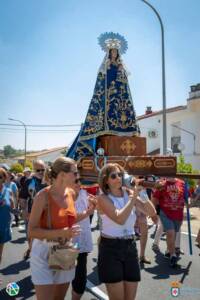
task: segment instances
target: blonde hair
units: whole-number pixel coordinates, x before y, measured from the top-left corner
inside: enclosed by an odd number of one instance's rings
[[[99,176],[99,186],[101,190],[102,190],[104,194],[108,194],[109,192],[109,187],[107,183],[107,181],[109,177],[110,174],[118,168],[120,171],[120,172],[124,173],[124,168],[120,165],[117,163],[107,163],[101,170]]]
[[[52,178],[56,178],[59,173],[63,171],[64,172],[70,172],[72,166],[76,166],[76,162],[72,159],[67,157],[60,157],[55,160],[50,169],[51,169],[50,172],[49,176]]]
[[[51,185],[53,181],[53,179],[51,175],[51,168],[46,168],[44,174],[44,179],[43,177],[44,182],[48,185]]]
[[[4,178],[4,183],[7,177],[7,173],[4,168],[0,168],[0,176],[1,174]]]

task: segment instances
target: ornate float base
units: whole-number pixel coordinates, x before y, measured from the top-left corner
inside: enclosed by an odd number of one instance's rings
[[[105,136],[100,136],[98,139],[98,148],[103,148],[105,156],[142,156],[147,154],[146,151],[146,139],[145,137],[133,136],[121,136],[107,135],[103,135]]]
[[[78,168],[80,173],[81,178],[93,182],[97,182],[98,175],[99,171],[105,163],[119,163],[129,174],[147,176],[145,175],[167,176],[171,176],[176,177],[177,168],[176,157],[170,156],[110,156],[104,157],[98,156],[100,157],[85,157],[80,160],[78,164]]]

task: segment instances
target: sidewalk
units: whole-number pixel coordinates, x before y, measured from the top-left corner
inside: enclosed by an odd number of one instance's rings
[[[194,208],[190,208],[190,212],[191,226],[191,230],[192,234],[193,234],[197,235],[198,231],[200,228],[200,208],[198,208],[192,207]],[[186,232],[188,232],[187,218],[186,209],[184,211],[184,219],[181,229],[181,231]]]

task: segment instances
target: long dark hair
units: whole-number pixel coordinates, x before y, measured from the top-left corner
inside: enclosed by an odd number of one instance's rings
[[[123,173],[124,173],[124,168],[120,165],[117,163],[107,163],[101,170],[99,176],[99,181],[98,179],[100,189],[102,190],[104,194],[108,194],[109,192],[109,187],[107,183],[108,179],[108,178],[110,174],[111,173],[117,169],[121,170],[119,171]]]
[[[114,49],[118,50],[117,51],[117,56],[115,60],[116,61],[118,61],[119,57],[119,53],[118,49],[114,48],[110,48],[112,49],[109,49],[109,53],[108,57],[111,61],[111,51]]]

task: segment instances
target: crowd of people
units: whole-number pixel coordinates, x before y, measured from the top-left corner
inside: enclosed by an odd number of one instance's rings
[[[180,255],[185,253],[181,250],[180,230],[183,219],[184,203],[184,182],[176,178],[151,178],[157,185],[150,189],[146,189],[142,183],[146,179],[141,180],[128,175],[118,163],[108,163],[101,170],[99,174],[98,187],[88,188],[82,185],[76,163],[72,158],[60,157],[50,167],[46,167],[44,162],[40,160],[34,162],[32,171],[26,167],[23,173],[16,175],[0,167],[0,260],[1,262],[4,245],[12,239],[12,224],[18,226],[22,219],[25,224],[28,246],[23,259],[30,259],[30,270],[36,294],[38,300],[49,299],[63,300],[71,283],[72,288],[71,300],[81,299],[86,288],[87,274],[87,256],[93,249],[91,226],[91,217],[96,209],[100,218],[97,267],[99,280],[106,285],[108,295],[111,300],[132,299],[136,298],[138,284],[141,279],[140,270],[140,264],[152,264],[145,254],[148,236],[148,216],[156,225],[156,232],[152,247],[155,252],[160,251],[159,242],[162,234],[166,234],[166,251],[164,255],[169,258],[170,267],[175,268]],[[191,196],[193,204],[200,200],[200,184],[198,180],[196,189]],[[138,255],[136,236],[140,238],[140,254]],[[197,237],[197,243],[200,243],[200,232]],[[127,176],[130,184],[127,184]]]

